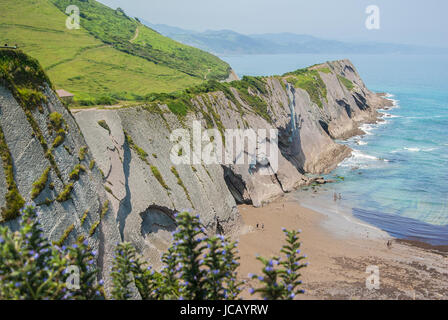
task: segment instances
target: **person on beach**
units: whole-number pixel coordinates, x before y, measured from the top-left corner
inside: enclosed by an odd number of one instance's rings
[[[387,248],[390,249],[392,248],[392,240],[388,240],[387,243]]]

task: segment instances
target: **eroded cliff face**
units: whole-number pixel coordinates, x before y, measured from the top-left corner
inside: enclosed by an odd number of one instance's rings
[[[145,106],[129,108],[77,111],[74,115],[86,139],[87,144],[104,176],[108,199],[122,240],[132,242],[156,267],[170,242],[170,233],[175,228],[173,213],[187,209],[199,214],[202,222],[210,233],[220,232],[231,233],[238,230],[240,219],[236,203],[249,203],[258,206],[311,181],[303,174],[328,172],[351,153],[351,149],[333,142],[334,138],[345,138],[360,133],[358,123],[377,120],[376,108],[384,106],[388,102],[368,90],[349,61],[337,61],[309,68],[316,71],[323,82],[326,94],[320,97],[321,105],[312,100],[308,91],[294,85],[296,78],[292,75],[262,78],[263,92],[251,87],[247,89],[249,95],[259,97],[267,108],[262,112],[255,110],[239,92],[230,85],[231,94],[219,90],[198,94],[190,100],[194,110],[183,117],[176,116],[165,104],[159,104],[157,108]],[[174,144],[169,135],[176,129],[188,130],[193,136],[193,121],[199,121],[203,129],[217,127],[222,134],[227,129],[278,129],[278,170],[272,170],[272,174],[261,174],[259,168],[270,167],[270,163],[237,164],[235,159],[246,154],[235,154],[232,163],[220,164],[174,164],[170,155]]]
[[[110,210],[103,184],[101,174],[73,117],[47,85],[42,89],[47,101],[27,114],[6,86],[0,85],[0,126],[3,132],[5,144],[11,155],[14,181],[24,201],[35,204],[40,214],[39,219],[45,234],[51,241],[61,246],[87,240],[92,249],[96,250],[102,277],[106,278],[109,285],[108,273],[111,265],[112,252],[116,244],[121,240],[112,210]],[[64,132],[64,141],[57,147],[53,145],[59,134],[51,127],[50,114],[59,114]],[[5,208],[8,202],[6,198],[8,185],[5,179],[5,167],[0,172],[0,207]],[[18,226],[18,218],[10,219],[3,216],[2,223],[10,226],[14,231]],[[35,187],[39,183],[41,187]]]
[[[230,233],[236,231],[240,224],[238,212],[235,201],[228,189],[224,179],[224,172],[222,166],[190,165],[174,165],[170,159],[172,143],[169,139],[171,131],[175,128],[182,128],[176,116],[167,112],[163,117],[159,114],[150,112],[140,107],[113,110],[92,110],[76,113],[75,117],[98,164],[104,174],[107,193],[122,240],[130,242],[157,267],[160,263],[161,256],[171,243],[171,232],[175,230],[174,213],[185,210],[198,214],[203,225],[211,233]],[[99,123],[106,123],[108,129],[103,128]]]
[[[225,129],[278,129],[279,134],[278,141],[279,149],[278,170],[271,175],[262,175],[248,164],[224,164],[225,179],[237,202],[251,203],[257,206],[309,182],[303,173],[327,173],[336,167],[338,163],[351,154],[351,150],[345,146],[335,143],[332,139],[344,139],[363,132],[359,129],[359,123],[376,121],[378,114],[376,109],[391,103],[367,89],[352,64],[347,59],[314,66],[308,69],[278,77],[259,78],[262,89],[249,86],[247,90],[250,95],[259,97],[267,108],[261,112],[255,109],[241,94],[246,93],[231,87],[235,99],[229,98],[228,94],[218,91],[199,95],[192,100],[193,104],[200,112],[195,111],[197,119],[201,120],[205,127],[210,127],[208,118],[212,118],[214,127],[221,127]],[[320,91],[314,90],[319,85]],[[264,165],[257,163],[256,167]]]
[[[2,153],[9,152],[12,168],[3,160],[3,168],[0,172],[0,208],[11,208],[10,190],[17,190],[23,201],[33,201],[41,213],[39,217],[46,235],[57,244],[72,244],[85,238],[98,253],[98,264],[108,289],[110,282],[108,275],[113,257],[113,250],[117,242],[129,240],[154,267],[160,266],[160,257],[170,244],[172,232],[175,228],[174,213],[184,210],[190,210],[199,216],[208,233],[236,234],[241,223],[237,202],[245,202],[258,206],[311,181],[303,174],[328,172],[351,153],[350,149],[334,142],[334,138],[344,138],[360,133],[359,122],[375,121],[377,116],[376,108],[388,105],[387,101],[367,89],[351,63],[345,60],[311,67],[307,70],[275,77],[258,78],[255,86],[242,87],[236,83],[227,85],[225,90],[210,90],[196,95],[188,102],[193,109],[185,115],[179,116],[163,103],[128,108],[79,110],[72,113],[65,108],[45,81],[38,87],[42,95],[38,104],[30,108],[19,99],[15,90],[4,81],[0,87],[0,118]],[[226,129],[278,129],[278,171],[270,163],[260,158],[256,164],[238,164],[236,158],[246,155],[244,151],[237,155],[229,164],[174,164],[170,155],[173,145],[170,136],[174,129],[184,129],[191,133],[193,121],[199,121],[203,128],[218,128],[223,134]],[[17,228],[17,218],[3,216],[3,222],[13,228]],[[276,141],[268,140],[268,145]]]

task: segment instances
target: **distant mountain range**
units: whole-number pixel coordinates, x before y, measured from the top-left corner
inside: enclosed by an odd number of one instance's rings
[[[444,54],[448,53],[448,48],[440,48],[388,43],[366,42],[346,42],[322,39],[313,36],[289,33],[277,33],[244,35],[231,30],[208,30],[204,32],[199,32],[180,28],[162,24],[153,24],[142,19],[144,24],[165,36],[169,37],[182,43],[202,49],[215,54],[225,55],[228,54],[275,54],[308,53],[343,54],[341,53],[362,54],[383,54],[387,53],[414,54]]]

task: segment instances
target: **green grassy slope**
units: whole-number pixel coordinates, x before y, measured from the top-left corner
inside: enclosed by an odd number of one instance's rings
[[[127,16],[120,10],[114,10],[100,3],[93,0],[51,0],[63,13],[69,4],[74,4],[79,7],[83,27],[96,37],[120,50],[134,54],[159,64],[165,65],[202,79],[208,74],[208,79],[214,79],[221,80],[226,78],[228,74],[228,65],[215,56],[195,48],[184,45],[170,39],[159,34],[153,30],[141,24],[137,21]],[[134,41],[134,37],[138,27],[138,36]]]
[[[69,1],[49,0],[0,0],[0,41],[9,44],[18,44],[21,49],[40,61],[56,88],[63,88],[74,93],[77,100],[83,100],[87,103],[103,96],[109,96],[124,100],[134,100],[151,92],[169,92],[185,88],[202,82],[207,74],[222,78],[226,76],[229,68],[227,64],[210,54],[177,43],[156,33],[150,29],[142,26],[136,21],[127,17],[92,0],[86,1],[70,1],[81,8],[81,30],[70,30],[65,27],[66,16],[55,4],[62,8]],[[131,43],[138,25],[139,29],[138,37]]]

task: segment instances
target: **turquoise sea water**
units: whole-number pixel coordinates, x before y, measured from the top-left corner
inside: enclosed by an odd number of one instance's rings
[[[396,107],[390,110],[382,111],[384,122],[376,125],[364,125],[367,135],[340,142],[348,145],[354,150],[351,158],[346,159],[329,177],[340,176],[344,177],[344,181],[326,186],[319,196],[329,203],[333,200],[333,193],[341,193],[344,205],[355,216],[379,227],[396,237],[409,238],[426,241],[433,244],[448,244],[448,56],[440,55],[429,56],[399,55],[262,55],[258,56],[239,56],[223,57],[236,71],[239,75],[259,75],[282,74],[289,71],[329,60],[350,58],[370,90],[389,93],[396,103]]]

